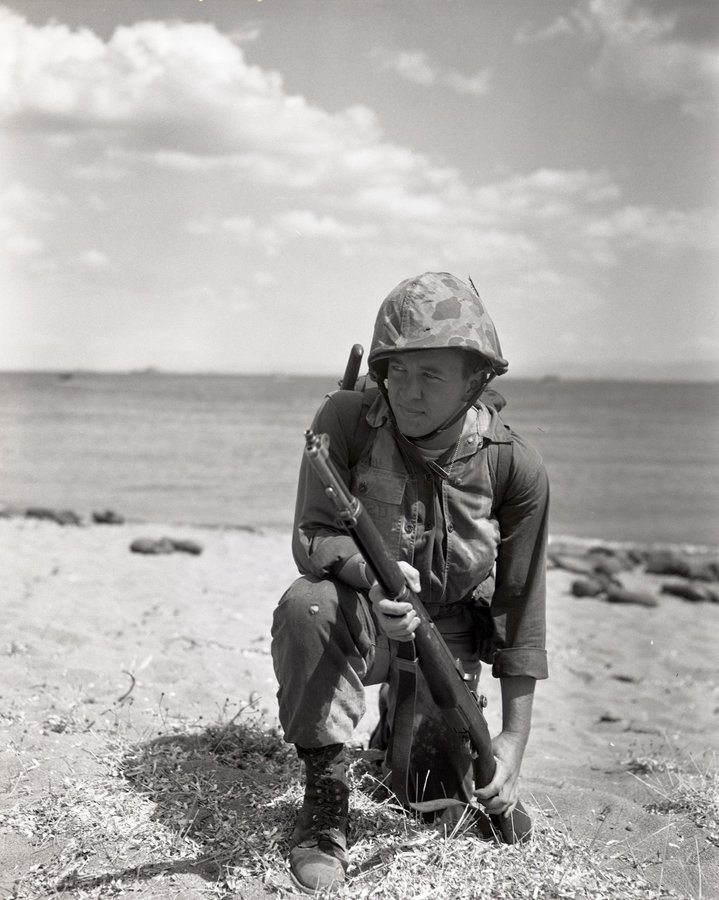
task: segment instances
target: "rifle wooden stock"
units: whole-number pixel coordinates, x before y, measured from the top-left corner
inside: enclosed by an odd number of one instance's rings
[[[356,384],[362,359],[364,352],[362,345],[357,343],[351,349],[343,376],[339,383],[340,389],[347,390],[353,390]]]
[[[305,454],[337,510],[340,521],[353,538],[358,549],[388,599],[411,602],[421,623],[413,634],[419,664],[432,697],[451,729],[468,740],[472,747],[475,778],[483,788],[493,780],[496,767],[489,730],[477,698],[464,679],[459,662],[454,658],[419,597],[408,588],[402,569],[388,553],[383,538],[360,502],[343,483],[329,456],[329,439],[327,435],[316,435],[309,429],[305,434],[306,443]],[[520,801],[509,817],[490,815],[491,824],[503,841],[510,844],[527,840],[531,834],[531,820]]]

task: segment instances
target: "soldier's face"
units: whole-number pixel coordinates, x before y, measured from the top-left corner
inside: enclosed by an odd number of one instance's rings
[[[451,349],[439,349],[398,353],[389,357],[387,379],[388,397],[400,431],[408,437],[415,438],[429,433],[441,425],[467,402],[478,388],[477,374],[467,374],[464,351]]]

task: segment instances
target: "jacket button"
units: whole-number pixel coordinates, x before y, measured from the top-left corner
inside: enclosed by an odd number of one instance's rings
[[[367,492],[367,486],[366,482],[363,481],[359,483],[358,488],[358,492],[363,494]]]
[[[406,533],[412,533],[414,529],[413,525],[409,522],[405,524],[404,529]]]
[[[454,527],[453,524],[449,523],[447,526],[447,531],[450,533],[454,531]]]

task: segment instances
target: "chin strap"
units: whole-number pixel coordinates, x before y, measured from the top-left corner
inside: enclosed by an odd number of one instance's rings
[[[495,377],[495,372],[487,372],[485,376],[485,380],[477,392],[472,398],[434,430],[426,434],[410,438],[403,434],[398,427],[389,399],[385,379],[377,380],[378,387],[387,404],[396,433],[402,437],[404,441],[413,446],[418,442],[432,439],[448,429],[463,417],[471,407],[475,405],[481,395]]]

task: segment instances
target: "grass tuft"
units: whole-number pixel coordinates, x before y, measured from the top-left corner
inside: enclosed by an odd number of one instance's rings
[[[677,813],[686,817],[698,828],[702,829],[704,839],[719,848],[719,768],[716,763],[716,756],[712,755],[708,763],[702,766],[691,756],[687,765],[676,759],[658,759],[643,757],[629,761],[629,770],[648,790],[655,799],[646,806],[649,811],[665,814]]]

